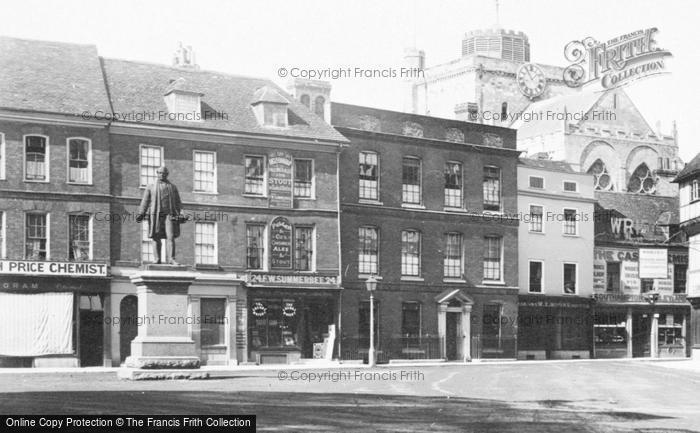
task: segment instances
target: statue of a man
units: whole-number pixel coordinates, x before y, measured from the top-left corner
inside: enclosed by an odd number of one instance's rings
[[[168,181],[168,170],[164,165],[156,170],[158,180],[154,183],[146,186],[136,219],[140,224],[148,214],[149,228],[149,237],[155,241],[155,263],[166,263],[174,265],[179,265],[175,260],[176,251],[175,246],[175,239],[180,235],[181,207],[181,201],[177,187]],[[161,257],[161,248],[163,238],[166,242],[166,256],[164,261]]]

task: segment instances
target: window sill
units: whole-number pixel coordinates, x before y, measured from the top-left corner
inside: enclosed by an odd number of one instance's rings
[[[195,264],[194,267],[197,270],[217,270],[217,271],[222,269],[220,265],[216,264]]]
[[[563,292],[562,295],[565,296],[576,296],[579,294],[575,293],[569,293]]]
[[[252,198],[267,198],[267,196],[266,195],[262,195],[250,193],[243,193],[242,195],[243,197]]]
[[[466,280],[457,278],[443,278],[443,283],[466,283]]]
[[[496,286],[505,286],[505,281],[483,280],[482,283],[483,285]]]
[[[563,233],[563,236],[573,238],[577,238],[581,236],[578,234],[569,234]]]
[[[544,235],[547,234],[543,231],[536,231],[528,230],[529,235],[530,234],[540,235]]]
[[[24,182],[27,183],[49,183],[51,182],[47,179],[48,180],[34,180],[24,179]]]
[[[401,205],[402,208],[413,209],[417,209],[424,210],[426,209],[425,206],[419,204],[403,203]]]
[[[376,280],[380,281],[383,280],[383,277],[379,276],[376,274],[369,274],[362,273],[358,274],[358,279],[369,279],[372,275]]]
[[[65,183],[69,185],[88,186],[93,186],[95,185],[91,182],[72,182],[68,181]]]
[[[218,192],[216,191],[199,191],[193,190],[192,193],[194,194],[211,195],[218,195]]]
[[[307,197],[294,196],[293,199],[297,200],[306,201],[314,201],[316,200],[315,196]]]
[[[504,215],[504,212],[500,210],[499,211],[487,210],[482,210],[482,214],[487,215],[496,215],[500,216]]]
[[[420,277],[406,276],[401,276],[400,280],[403,281],[422,282],[424,281],[424,278]]]
[[[362,204],[377,205],[382,206],[383,204],[384,203],[378,200],[364,199],[360,199],[359,198],[358,203]]]
[[[462,208],[454,207],[444,207],[444,209],[442,209],[446,212],[463,213],[468,213],[468,211]]]
[[[533,291],[529,290],[528,293],[529,294],[540,295],[544,295],[545,293],[545,291],[543,290],[537,291]]]

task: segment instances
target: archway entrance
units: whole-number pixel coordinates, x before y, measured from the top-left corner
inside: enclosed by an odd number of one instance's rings
[[[456,289],[446,291],[437,296],[435,299],[438,304],[438,332],[440,337],[442,357],[448,360],[459,360],[465,362],[471,360],[471,312],[473,301],[460,290]]]
[[[122,364],[131,353],[131,341],[137,336],[138,332],[137,320],[138,318],[138,298],[134,295],[128,295],[121,300],[120,305],[120,328],[119,332],[120,336],[120,359]]]

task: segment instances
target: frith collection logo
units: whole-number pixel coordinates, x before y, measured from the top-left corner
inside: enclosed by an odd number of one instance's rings
[[[578,41],[573,41],[566,45],[564,52],[566,58],[571,64],[564,70],[563,79],[569,87],[579,87],[592,82],[599,82],[605,90],[623,86],[640,79],[659,74],[667,73],[664,58],[672,55],[669,51],[658,47],[655,38],[658,28],[650,28],[622,35],[602,43],[597,41],[591,37]]]

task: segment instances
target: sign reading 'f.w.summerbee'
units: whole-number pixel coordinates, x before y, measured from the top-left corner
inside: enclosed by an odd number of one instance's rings
[[[0,274],[25,275],[62,276],[99,277],[107,277],[107,263],[101,263],[62,262],[47,261],[0,260]]]
[[[643,30],[639,30],[602,42],[589,37],[579,41],[573,41],[565,46],[565,57],[572,64],[564,70],[564,80],[570,87],[578,87],[598,80],[604,89],[609,89],[626,85],[638,79],[658,74],[667,73],[664,58],[672,54],[668,51],[658,47],[655,38],[658,28],[651,28]]]

